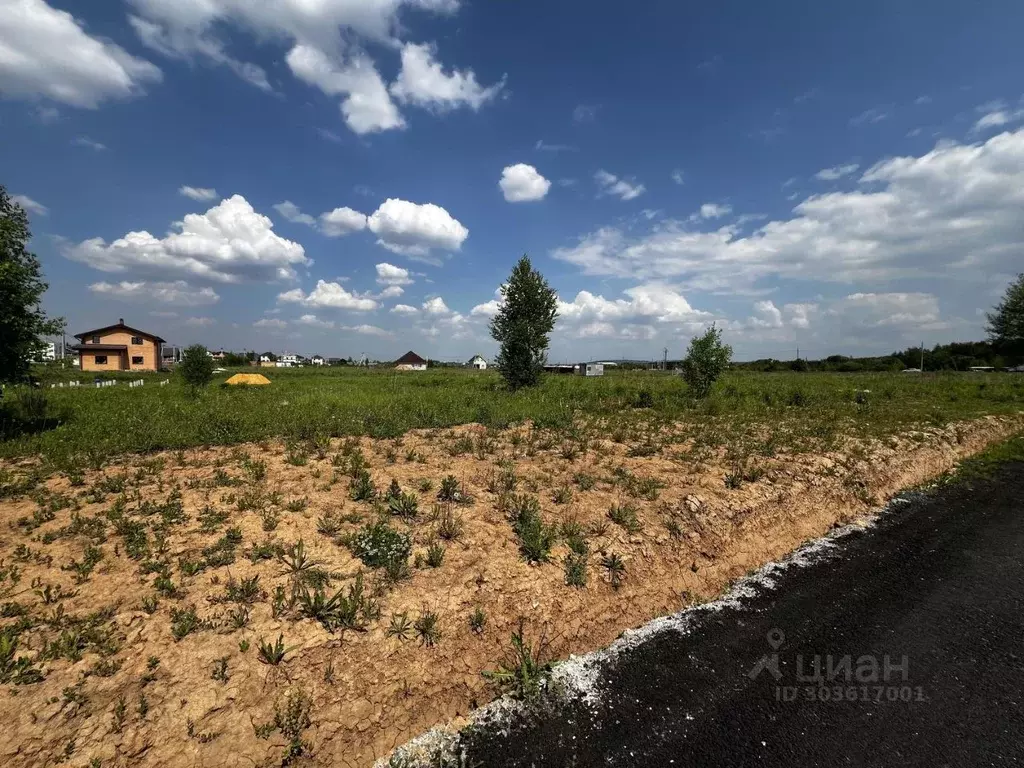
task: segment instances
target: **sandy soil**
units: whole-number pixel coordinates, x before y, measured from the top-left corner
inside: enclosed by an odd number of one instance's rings
[[[31,658],[59,636],[67,618],[107,609],[100,624],[111,633],[114,672],[89,645],[79,661],[43,660],[44,682],[6,687],[0,702],[0,763],[6,766],[246,766],[281,765],[286,759],[287,739],[262,728],[297,690],[311,698],[310,725],[301,736],[309,749],[291,765],[367,766],[419,732],[459,717],[495,694],[479,673],[495,666],[521,618],[532,637],[544,637],[554,658],[593,650],[611,642],[622,630],[720,593],[733,580],[837,525],[854,519],[906,486],[921,483],[949,469],[960,459],[1022,428],[1024,418],[988,418],[861,444],[850,443],[827,455],[756,457],[764,476],[731,489],[723,481],[727,462],[692,465],[664,456],[628,458],[625,446],[605,441],[570,461],[554,446],[526,457],[507,434],[497,436],[493,454],[450,456],[441,449],[451,432],[409,433],[401,442],[360,440],[376,484],[383,490],[393,478],[420,498],[420,518],[410,526],[416,555],[436,536],[428,513],[443,475],[456,475],[474,501],[458,509],[465,530],[437,568],[414,568],[411,577],[385,590],[378,575],[367,570],[368,588],[380,585],[381,617],[364,632],[333,633],[295,613],[274,618],[268,596],[253,604],[248,627],[232,630],[227,618],[233,606],[220,600],[228,580],[257,576],[266,595],[289,579],[274,559],[251,563],[242,550],[271,538],[286,545],[302,539],[312,555],[337,577],[330,594],[364,567],[345,546],[317,531],[317,520],[324,513],[372,515],[368,504],[349,500],[347,476],[330,483],[341,441],[334,441],[328,456],[297,467],[287,462],[284,444],[242,445],[241,451],[267,462],[266,490],[280,493],[280,522],[269,534],[258,514],[230,502],[246,488],[214,485],[217,470],[241,478],[240,448],[166,454],[162,469],[148,456],[103,469],[103,474],[129,473],[126,508],[133,511],[146,501],[163,502],[177,483],[189,523],[171,527],[165,547],[181,597],[162,598],[152,615],[141,608],[144,596],[155,595],[152,574],[143,574],[108,526],[103,559],[81,585],[61,566],[82,558],[87,538],[65,535],[45,544],[44,535],[69,524],[74,513],[87,518],[109,509],[117,495],[91,502],[83,494],[102,474],[90,472],[76,488],[63,476],[46,480],[48,490],[77,498],[78,511],[68,507],[28,534],[16,524],[40,506],[28,497],[0,502],[0,563],[20,568],[18,585],[0,584],[0,602],[18,601],[40,621],[22,633],[18,654]],[[521,490],[536,489],[546,521],[577,520],[590,528],[589,582],[585,590],[565,586],[562,564],[567,547],[559,542],[549,564],[530,565],[521,558],[512,529],[487,488],[499,457],[514,455]],[[665,483],[656,500],[634,499],[642,529],[631,534],[607,520],[608,506],[628,499],[621,485],[610,482],[615,466]],[[178,559],[198,559],[228,526],[239,526],[244,536],[234,563],[183,577]],[[433,647],[386,636],[391,614],[407,610],[411,619],[428,610],[438,613],[441,637]],[[171,633],[171,608],[192,605],[209,626],[176,642]],[[256,649],[259,639],[275,640],[281,633],[290,651],[278,667],[259,663]],[[593,474],[599,482],[587,492],[573,486],[573,501],[556,505],[551,493],[579,472]],[[615,591],[599,565],[601,552],[618,552],[627,564],[624,584]],[[203,533],[196,518],[207,504],[231,515],[219,530]],[[43,587],[47,582],[78,594],[44,603]],[[484,632],[472,632],[468,618],[477,606],[487,613]],[[305,509],[287,512],[286,501],[308,498]],[[226,674],[213,678],[219,659],[226,658]],[[426,477],[434,482],[430,492],[415,491]],[[406,461],[410,449],[422,454],[422,461]],[[454,433],[481,434],[472,424]],[[343,524],[343,532],[357,531],[360,522]]]

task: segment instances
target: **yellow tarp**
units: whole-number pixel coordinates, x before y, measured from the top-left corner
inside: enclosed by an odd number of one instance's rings
[[[225,383],[231,385],[267,385],[272,382],[261,374],[252,374],[238,373],[227,379]]]

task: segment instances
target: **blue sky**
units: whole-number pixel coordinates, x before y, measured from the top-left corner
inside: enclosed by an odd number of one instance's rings
[[[691,337],[713,322],[723,329],[739,357],[882,353],[918,343],[983,338],[984,315],[1024,263],[1024,115],[1020,3],[927,1],[838,3],[494,2],[479,0],[107,0],[0,0],[0,181],[30,209],[37,251],[50,284],[45,307],[68,318],[71,334],[123,318],[177,343],[389,359],[411,348],[425,356],[452,359],[495,352],[486,330],[501,282],[524,251],[557,289],[563,306],[550,351],[553,359],[680,356]]]

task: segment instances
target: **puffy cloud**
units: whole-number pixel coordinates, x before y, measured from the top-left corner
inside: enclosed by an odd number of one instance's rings
[[[40,216],[44,216],[49,213],[49,209],[44,205],[25,195],[12,195],[11,200],[22,207],[26,212]]]
[[[726,204],[706,203],[701,205],[699,212],[699,216],[704,219],[709,219],[718,218],[729,215],[732,211],[732,207]]]
[[[297,277],[295,267],[311,264],[301,245],[275,235],[270,218],[256,212],[244,197],[236,195],[222,201],[203,214],[189,214],[172,226],[176,229],[161,239],[145,231],[131,232],[109,244],[101,238],[93,238],[77,244],[65,244],[63,250],[66,257],[86,264],[101,271],[114,273],[129,271],[159,278],[173,277],[224,282],[291,280]]]
[[[416,307],[404,304],[397,304],[389,311],[395,314],[406,315],[415,315],[419,313],[419,311]]]
[[[507,202],[524,202],[541,200],[545,197],[551,185],[550,181],[545,178],[532,166],[521,163],[504,167],[499,185]]]
[[[559,317],[570,323],[622,321],[651,321],[659,323],[700,323],[711,318],[711,314],[693,308],[686,299],[674,286],[662,283],[653,282],[626,289],[623,293],[629,298],[610,300],[587,291],[580,291],[572,302],[558,301]]]
[[[811,196],[796,206],[792,218],[769,221],[745,237],[735,225],[704,232],[688,221],[658,221],[646,233],[637,235],[617,227],[605,227],[582,237],[576,246],[554,250],[553,257],[581,266],[586,274],[646,280],[672,280],[690,289],[747,291],[760,280],[786,278],[835,282],[880,281],[904,277],[973,279],[996,270],[1014,272],[1024,234],[1024,220],[1018,215],[1024,202],[1024,131],[1002,133],[981,144],[942,143],[921,157],[894,157],[872,166],[861,177],[862,189]]]
[[[599,189],[599,195],[611,195],[616,196],[625,201],[632,200],[645,192],[645,185],[620,178],[604,170],[598,170],[594,177]]]
[[[253,323],[253,327],[260,328],[280,330],[286,328],[288,324],[286,321],[278,318],[261,318],[261,319]]]
[[[447,306],[442,297],[437,296],[430,299],[422,304],[423,311],[430,315],[447,315],[452,314],[452,310]]]
[[[936,330],[946,327],[946,323],[941,320],[939,304],[937,297],[927,293],[857,293],[851,294],[836,302],[827,310],[827,314],[841,319],[844,325],[855,325],[861,328],[888,328],[892,327],[905,329]]]
[[[815,178],[822,181],[834,181],[851,174],[855,173],[859,168],[859,164],[855,163],[850,163],[820,170],[815,174]]]
[[[333,329],[336,323],[319,319],[315,314],[307,314],[301,316],[295,320],[295,324],[324,329]]]
[[[424,257],[433,249],[459,250],[469,234],[468,230],[442,207],[432,204],[418,204],[390,197],[368,218],[368,227],[378,238],[377,243],[392,252],[407,256]]]
[[[297,205],[287,200],[272,206],[280,215],[288,221],[294,223],[304,224],[308,226],[316,226],[316,220],[310,215],[302,212]]]
[[[1024,120],[1024,109],[1011,110],[1003,101],[997,101],[980,106],[978,110],[982,115],[974,124],[971,129],[971,134],[975,136],[996,129]]]
[[[129,0],[138,12],[129,19],[143,43],[166,55],[226,66],[247,81],[268,91],[272,88],[262,67],[230,57],[219,33],[231,25],[253,31],[260,39],[284,39],[292,49],[285,58],[292,75],[329,95],[341,96],[341,111],[348,126],[358,134],[401,128],[406,124],[375,64],[365,51],[364,40],[380,44],[378,50],[401,51],[401,72],[393,88],[396,99],[440,111],[464,104],[475,109],[495,96],[502,84],[480,87],[471,71],[446,73],[434,59],[435,51],[430,45],[402,44],[393,36],[400,31],[398,17],[402,8],[416,8],[441,14],[458,10],[458,0],[291,0],[270,3],[241,0],[187,0],[171,3],[161,0]]]
[[[192,316],[185,320],[185,324],[189,326],[200,327],[208,327],[216,324],[216,319],[209,317]]]
[[[212,188],[203,188],[187,186],[183,186],[179,188],[179,193],[189,198],[197,201],[208,202],[218,199],[217,191]]]
[[[0,16],[0,92],[7,96],[35,99],[46,98],[76,107],[95,109],[106,100],[127,98],[140,94],[145,84],[160,81],[162,72],[152,64],[131,55],[115,44],[89,36],[71,13],[53,8],[43,0],[7,0]]]
[[[399,285],[391,285],[383,289],[375,298],[381,299],[394,298],[404,294],[404,289]]]
[[[340,207],[321,214],[318,219],[304,212],[295,204],[288,200],[273,206],[276,211],[287,220],[293,223],[302,224],[318,230],[327,237],[341,237],[366,228],[367,218],[364,214],[347,207]]]
[[[339,283],[319,280],[315,288],[307,295],[300,289],[294,289],[278,295],[278,301],[282,302],[297,303],[310,307],[339,309],[359,311],[369,311],[377,308],[379,304],[375,299],[348,291]]]
[[[367,224],[367,218],[364,214],[347,207],[340,207],[320,215],[319,220],[321,233],[329,237],[339,237],[365,229]]]
[[[376,326],[364,324],[352,326],[340,326],[339,329],[345,331],[356,333],[362,335],[374,336],[384,338],[392,338],[395,336],[391,332]]]
[[[402,286],[411,285],[414,281],[411,279],[409,270],[386,263],[376,263],[377,280],[377,284],[388,286]]]
[[[330,95],[344,95],[341,110],[347,125],[358,135],[405,127],[405,121],[392,100],[384,82],[372,61],[365,54],[355,53],[344,64],[333,60],[320,50],[310,45],[298,44],[288,53],[286,60],[291,70],[296,77]]]
[[[754,308],[757,317],[750,318],[750,324],[756,327],[779,328],[783,326],[782,313],[771,300],[764,300],[755,303]]]
[[[788,324],[795,328],[806,329],[810,327],[810,315],[818,311],[818,305],[815,303],[789,303],[784,305],[783,309],[789,316]]]
[[[118,283],[99,282],[89,285],[89,290],[97,294],[123,300],[153,302],[182,306],[198,306],[214,304],[220,299],[219,295],[210,287],[199,288],[191,286],[184,280],[170,282],[122,281]]]
[[[502,303],[497,298],[493,300],[474,306],[470,312],[471,317],[481,317],[490,318],[496,316]]]
[[[473,70],[457,71],[447,74],[435,59],[436,51],[432,45],[408,43],[403,46],[401,54],[401,70],[397,79],[391,86],[390,93],[402,103],[409,103],[439,112],[443,112],[462,106],[477,110],[484,104],[494,99],[504,86],[504,80],[488,87],[480,86]]]

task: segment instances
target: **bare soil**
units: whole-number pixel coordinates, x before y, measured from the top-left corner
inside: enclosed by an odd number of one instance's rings
[[[482,435],[484,429],[471,425],[449,432],[410,432],[400,441],[359,441],[378,489],[393,480],[419,497],[420,518],[407,526],[396,519],[394,525],[413,534],[415,556],[438,539],[429,511],[442,477],[453,473],[474,501],[456,508],[464,528],[438,568],[414,567],[410,578],[391,584],[362,565],[338,539],[318,533],[318,518],[327,513],[374,515],[369,504],[348,499],[348,479],[331,464],[342,443],[335,440],[324,457],[299,466],[287,462],[288,446],[273,443],[132,458],[77,479],[50,477],[44,487],[76,499],[53,520],[27,531],[17,521],[32,517],[40,502],[27,497],[0,502],[0,565],[18,564],[20,580],[0,601],[19,602],[33,618],[21,634],[17,655],[33,659],[69,627],[67,620],[96,612],[111,639],[101,655],[88,643],[77,662],[61,656],[39,662],[43,682],[6,686],[0,701],[0,764],[7,766],[270,766],[288,762],[288,740],[268,725],[300,689],[311,698],[310,725],[303,731],[304,753],[290,765],[367,766],[419,732],[459,718],[495,694],[480,672],[495,667],[520,619],[555,659],[603,647],[628,628],[691,603],[713,598],[738,577],[882,503],[902,488],[922,483],[952,468],[957,461],[1021,429],[1024,417],[989,417],[868,442],[848,442],[827,455],[757,456],[755,479],[728,488],[723,479],[733,465],[722,456],[699,467],[664,455],[630,458],[625,445],[595,440],[579,457],[565,458],[556,445],[525,455],[510,433],[496,434],[490,452],[452,456],[443,450],[453,435]],[[115,503],[116,493],[100,501],[82,491],[117,473],[127,473],[126,506],[130,511],[149,501],[162,504],[177,484],[188,523],[169,527],[163,558],[173,564],[197,558],[232,525],[244,535],[235,562],[187,576],[173,568],[178,598],[161,597],[153,613],[143,610],[143,597],[155,595],[153,574],[144,574],[108,527],[101,560],[82,584],[64,566],[81,559],[89,540],[81,535],[48,536],[80,517],[100,516]],[[277,559],[250,562],[242,551],[269,538],[286,546],[302,539],[311,555],[336,576],[331,593],[363,570],[382,612],[366,631],[332,632],[292,611],[273,617],[271,594],[290,579]],[[562,563],[568,548],[560,540],[547,564],[525,563],[510,525],[489,490],[500,457],[513,457],[521,490],[536,492],[546,522],[577,520],[590,531],[589,583],[582,590],[565,585]],[[238,511],[237,498],[249,487],[220,484],[224,476],[241,478],[241,453],[267,462],[263,490],[281,494],[272,504],[281,519],[270,533],[256,511]],[[227,582],[257,575],[262,592],[244,629],[231,629],[224,595]],[[439,616],[440,638],[434,646],[387,636],[390,615],[404,610],[412,620],[430,610]],[[664,485],[646,498],[632,498],[611,472],[616,466]],[[208,624],[177,641],[172,634],[171,609],[192,606]],[[610,505],[629,501],[636,505],[641,530],[631,533],[607,519]],[[259,663],[257,645],[282,635],[289,652],[278,667]],[[622,586],[614,590],[600,564],[602,552],[621,555],[627,568]],[[207,505],[230,515],[219,529],[203,533],[197,518]],[[468,618],[478,606],[488,617],[482,633],[472,632]],[[572,480],[581,471],[597,478],[595,487],[582,491]],[[552,492],[562,486],[572,487],[572,501],[555,504]],[[45,595],[46,585],[61,585],[70,597]],[[288,500],[308,499],[304,509],[287,510]],[[360,521],[344,522],[343,533],[358,531]],[[424,478],[433,482],[431,491],[417,491]],[[4,628],[27,619],[3,618]],[[212,676],[226,658],[224,674]],[[412,449],[421,459],[405,460]]]

